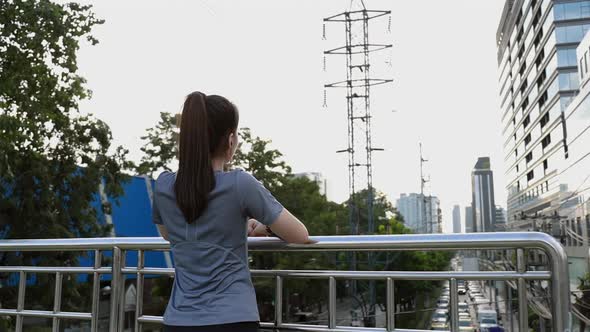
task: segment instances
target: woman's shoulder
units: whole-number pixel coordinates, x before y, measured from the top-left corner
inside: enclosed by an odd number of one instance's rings
[[[162,171],[158,176],[155,181],[155,191],[169,191],[172,186],[173,188],[173,185],[175,181],[176,176],[176,172],[166,171]]]

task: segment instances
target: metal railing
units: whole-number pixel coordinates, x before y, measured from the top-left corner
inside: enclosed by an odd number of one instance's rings
[[[336,236],[314,237],[318,242],[310,245],[287,244],[274,238],[249,238],[248,243],[250,251],[266,252],[335,251],[390,251],[435,250],[517,250],[517,271],[337,271],[315,270],[252,270],[252,276],[270,276],[275,278],[275,322],[261,322],[261,327],[303,331],[423,331],[421,330],[395,329],[394,284],[395,280],[449,280],[450,290],[451,331],[458,331],[458,280],[513,280],[518,284],[519,304],[519,331],[528,331],[528,308],[526,284],[528,280],[550,280],[552,309],[551,314],[553,331],[570,332],[570,300],[567,256],[560,243],[545,233],[533,232],[502,233],[441,234],[362,236]],[[78,239],[0,240],[0,251],[95,251],[94,267],[62,267],[0,266],[0,272],[19,272],[17,309],[0,309],[0,315],[16,316],[16,332],[23,331],[23,317],[41,317],[52,318],[53,331],[59,331],[60,319],[90,320],[91,331],[98,331],[98,311],[101,274],[112,274],[111,287],[109,331],[123,331],[124,315],[124,274],[136,274],[137,287],[135,319],[135,331],[140,331],[143,323],[162,323],[162,316],[145,316],[142,311],[144,275],[174,275],[174,269],[145,267],[145,251],[169,250],[169,243],[161,238],[88,238]],[[384,280],[386,284],[386,328],[368,328],[336,326],[336,284],[338,279],[355,279]],[[328,325],[308,325],[283,322],[283,282],[285,278],[303,278],[326,279],[328,283]],[[64,312],[60,310],[63,274],[88,273],[93,275],[92,301],[91,312]],[[28,310],[24,308],[27,273],[54,273],[56,278],[53,311]],[[527,271],[525,249],[536,249],[544,251],[549,258],[550,271]],[[138,251],[138,266],[125,266],[126,251]],[[101,266],[101,255],[102,251],[112,251],[112,266]]]

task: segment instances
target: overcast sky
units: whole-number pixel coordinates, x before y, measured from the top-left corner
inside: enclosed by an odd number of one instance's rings
[[[107,22],[93,31],[100,42],[97,46],[82,45],[79,55],[80,72],[87,79],[94,98],[81,104],[82,113],[92,113],[109,124],[113,132],[115,143],[130,149],[132,159],[139,160],[142,134],[157,122],[160,111],[180,112],[184,96],[194,90],[224,95],[239,107],[241,126],[250,127],[255,135],[273,140],[273,147],[279,149],[296,172],[319,171],[328,179],[328,197],[338,202],[346,199],[348,190],[346,156],[334,152],[346,147],[346,113],[343,90],[328,90],[327,108],[323,107],[323,83],[345,79],[345,69],[337,59],[327,58],[327,71],[323,72],[323,50],[343,44],[344,27],[327,26],[327,40],[322,40],[322,19],[347,9],[351,1],[274,0],[244,1],[203,0],[197,1],[124,1],[103,0],[84,2],[93,3],[96,15]],[[495,35],[504,1],[459,0],[383,1],[365,1],[368,9],[392,10],[391,34],[387,32],[387,17],[371,26],[370,35],[372,43],[393,43],[392,51],[373,56],[372,73],[374,77],[395,79],[392,85],[372,89],[373,145],[387,150],[374,155],[374,186],[387,194],[392,202],[403,192],[419,192],[419,142],[423,143],[425,157],[429,160],[424,172],[432,178],[427,192],[440,197],[446,231],[451,229],[453,204],[463,207],[471,200],[470,173],[478,156],[490,156],[495,178],[496,203],[505,206],[505,195],[497,75]],[[390,67],[385,64],[390,55],[392,60]]]

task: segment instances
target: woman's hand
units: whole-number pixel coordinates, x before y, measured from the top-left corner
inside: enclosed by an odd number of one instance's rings
[[[254,219],[249,219],[248,222],[248,229],[247,227],[248,232],[248,236],[253,237],[264,237],[269,236],[265,225],[261,223]]]

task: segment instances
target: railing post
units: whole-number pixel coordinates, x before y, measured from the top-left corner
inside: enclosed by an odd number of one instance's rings
[[[458,312],[458,284],[456,278],[450,278],[450,296],[451,318],[451,332],[458,332],[459,328],[458,319],[459,321]]]
[[[335,278],[333,276],[329,277],[329,287],[328,306],[328,310],[329,318],[328,325],[330,329],[335,329],[336,325],[336,282]]]
[[[113,249],[112,274],[111,285],[110,302],[110,313],[109,332],[117,332],[119,324],[118,325],[119,301],[119,290],[122,276],[121,273],[121,249],[115,246]]]
[[[63,276],[61,272],[56,272],[55,279],[54,303],[53,313],[59,313],[61,309],[62,291],[62,282]],[[52,322],[52,332],[60,332],[60,319],[56,317],[53,317]]]
[[[135,324],[135,332],[140,332],[141,328],[140,324],[138,320],[141,315],[142,315],[143,293],[144,276],[142,271],[144,267],[144,251],[140,249],[138,252],[137,273],[136,280],[137,284],[136,291],[137,291],[136,296]]]
[[[125,310],[124,312],[125,306],[125,276],[121,273],[121,269],[126,268],[126,256],[127,250],[121,250],[121,254],[119,274],[120,277],[119,282],[120,288],[119,286],[118,301],[119,310],[118,317],[118,331],[120,332],[124,331],[125,317]]]
[[[283,291],[283,282],[282,277],[277,275],[276,278],[275,302],[275,325],[278,329],[282,324],[282,305],[283,299],[282,295]]]
[[[97,271],[101,266],[101,254],[100,250],[95,250],[93,280],[92,304],[91,311],[91,332],[98,332],[98,316],[100,296],[100,275]]]
[[[519,331],[524,332],[528,332],[528,304],[526,284],[526,280],[523,278],[518,278],[518,282],[519,306]],[[517,252],[517,273],[524,273],[526,270],[526,259],[524,249],[518,247]]]
[[[386,327],[388,332],[394,331],[395,327],[395,309],[396,311],[395,304],[394,283],[392,278],[386,278],[386,309],[387,310],[386,321],[387,326]]]
[[[17,303],[17,307],[16,328],[16,332],[22,332],[23,322],[24,317],[20,314],[24,309],[25,296],[26,286],[26,272],[20,270],[19,275],[19,281]]]

